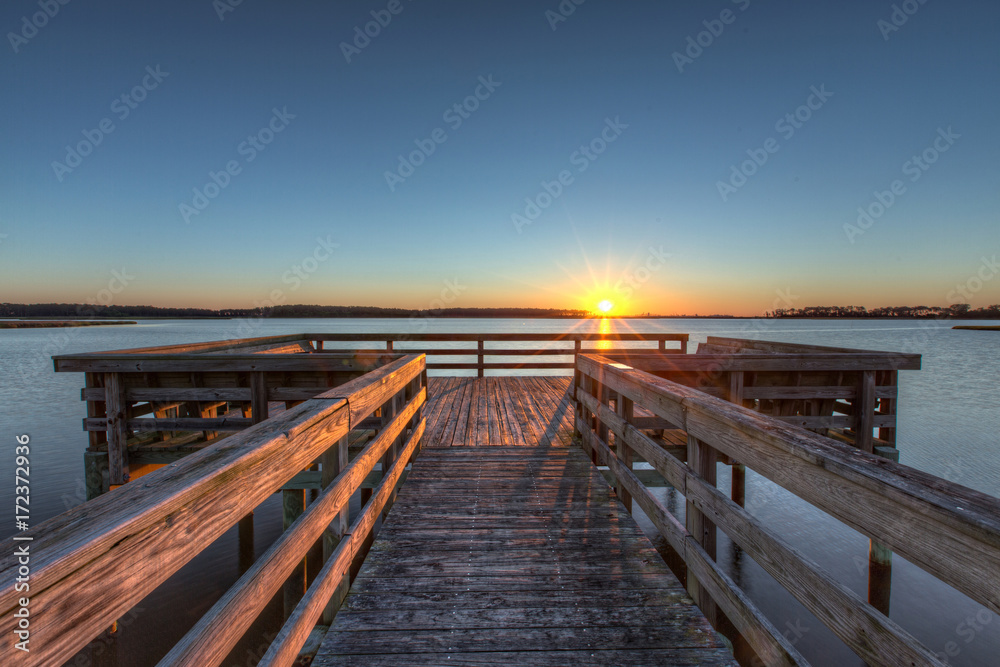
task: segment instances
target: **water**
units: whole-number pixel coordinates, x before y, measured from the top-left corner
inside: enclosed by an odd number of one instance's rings
[[[1000,332],[952,331],[955,322],[836,320],[611,320],[612,330],[689,332],[692,352],[709,334],[923,354],[923,370],[901,372],[898,417],[901,462],[994,496],[1000,496],[1000,398],[994,382],[1000,374]],[[82,373],[53,373],[51,355],[304,332],[413,332],[418,325],[405,319],[305,320],[246,322],[223,320],[142,321],[135,326],[0,330],[0,436],[4,441],[0,479],[13,480],[15,435],[26,434],[31,438],[31,521],[34,525],[80,503],[83,497],[82,453],[87,441],[80,424],[86,410],[80,396]],[[123,622],[117,635],[98,638],[72,665],[154,665],[238,577],[236,530],[230,531],[143,601]],[[891,618],[955,665],[992,665],[1000,651],[1000,620],[977,604],[897,556],[894,560]],[[747,508],[786,540],[864,598],[866,594],[867,539],[799,499],[781,491],[747,471]],[[815,665],[861,665],[860,661],[746,555],[740,553],[720,533],[719,560],[737,582],[807,658]],[[600,321],[449,319],[429,322],[419,330],[430,332],[525,332],[598,331]],[[224,664],[255,664],[282,612],[278,598]],[[280,534],[280,506],[277,495],[256,511],[255,547],[258,555]],[[662,499],[682,516],[684,502],[670,490],[662,489]],[[0,487],[0,497],[9,508],[13,502],[13,482]],[[0,532],[8,545],[14,526],[6,521]],[[719,466],[721,488],[728,485],[728,467]],[[650,522],[640,516],[640,524],[652,532]]]

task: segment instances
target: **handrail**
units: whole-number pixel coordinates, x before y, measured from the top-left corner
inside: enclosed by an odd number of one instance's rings
[[[410,444],[416,447],[421,432],[420,409],[426,399],[424,355],[409,355],[206,447],[202,450],[40,524],[20,536],[31,539],[31,656],[40,664],[62,664],[86,644],[295,475],[349,435],[351,427],[404,392],[409,394],[407,407],[376,440],[366,447],[367,454],[341,472],[326,493],[326,503],[298,520],[296,533],[287,535],[270,553],[299,554],[283,544],[308,537],[317,524],[318,511],[345,502],[354,483],[359,486],[381,455],[397,462],[395,440],[406,426],[411,427]],[[15,555],[0,560],[0,631],[11,637],[18,620],[14,615],[23,594],[15,589],[18,565]],[[5,642],[0,650],[0,664],[12,662],[13,642]],[[388,441],[389,454],[379,450]]]
[[[59,372],[96,372],[101,373],[226,371],[249,372],[309,370],[335,370],[335,360],[339,359],[348,366],[352,360],[376,359],[393,351],[410,354],[418,353],[438,357],[476,357],[476,362],[448,361],[430,361],[426,367],[431,370],[474,370],[482,377],[485,371],[531,369],[572,370],[577,354],[599,350],[584,346],[587,342],[619,343],[655,343],[656,347],[621,348],[674,355],[687,353],[688,334],[663,332],[624,332],[618,333],[570,332],[566,333],[310,333],[204,343],[61,355],[53,357],[55,370]],[[569,361],[488,361],[488,357],[536,357],[540,356],[575,357]],[[383,349],[326,348],[326,343],[354,343],[377,342],[385,344]],[[472,343],[474,347],[413,346],[414,343]],[[532,347],[488,347],[489,343],[541,343]],[[396,343],[405,343],[407,347],[396,347]],[[91,426],[96,429],[101,426],[95,422]]]
[[[717,453],[739,462],[886,546],[995,612],[1000,612],[1000,590],[982,583],[993,580],[1000,569],[1000,500],[830,440],[745,408],[597,355],[580,355],[575,393],[578,405],[576,422],[583,444],[609,466],[618,484],[642,506],[670,545],[689,565],[689,589],[703,609],[718,604],[767,664],[800,664],[804,661],[784,644],[783,638],[714,563],[715,528],[720,528],[857,653],[871,664],[942,664],[937,657],[907,632],[838,582],[714,487],[714,472]],[[687,526],[682,526],[631,472],[631,451],[643,457],[688,500]],[[631,406],[640,406],[688,432],[688,463],[678,460],[631,423]],[[613,394],[616,410],[606,405]]]

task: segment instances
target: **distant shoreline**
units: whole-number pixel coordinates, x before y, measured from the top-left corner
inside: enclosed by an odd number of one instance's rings
[[[110,320],[79,320],[75,321],[57,320],[39,320],[30,320],[0,321],[0,329],[48,328],[84,327],[91,326],[132,325],[137,324],[137,321]]]

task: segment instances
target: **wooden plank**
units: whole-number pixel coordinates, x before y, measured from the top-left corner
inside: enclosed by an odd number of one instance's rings
[[[400,354],[383,354],[376,357],[362,357],[352,354],[324,353],[311,354],[227,355],[133,355],[121,354],[102,356],[72,356],[55,358],[58,372],[102,372],[106,373],[167,372],[208,372],[227,371],[231,372],[338,371],[351,371],[366,372],[399,358]]]
[[[868,453],[873,453],[873,441],[874,415],[876,398],[875,391],[875,371],[867,370],[861,373],[861,379],[858,389],[857,412],[855,416],[855,446]]]
[[[518,446],[526,446],[530,443],[525,436],[522,424],[524,420],[523,413],[519,403],[515,398],[512,392],[512,384],[507,377],[498,379],[498,388],[500,392],[504,407],[509,430],[511,436],[512,444]]]
[[[344,579],[348,577],[351,563],[366,542],[365,536],[371,532],[377,519],[391,501],[398,480],[411,456],[417,452],[417,448],[426,426],[426,420],[421,420],[412,433],[396,460],[370,501],[349,529],[350,537],[342,541],[332,557],[324,564],[312,585],[279,632],[259,662],[259,667],[289,667],[295,663],[301,649],[317,622],[328,600]],[[224,653],[219,658],[219,662],[226,657]]]
[[[427,450],[431,458],[417,460],[393,510],[313,664],[336,664],[352,654],[376,665],[388,654],[398,663],[421,662],[420,656],[457,656],[464,650],[532,650],[535,659],[558,647],[558,655],[599,644],[609,655],[632,665],[631,650],[682,651],[708,649],[697,657],[708,665],[716,657],[728,666],[734,664],[700,615],[694,612],[681,587],[623,507],[609,496],[606,484],[577,448],[498,446]],[[445,496],[428,491],[440,485],[452,491]]]
[[[463,378],[464,389],[463,389],[461,406],[458,410],[455,431],[455,435],[452,442],[452,446],[464,446],[474,443],[474,437],[470,438],[470,424],[475,423],[471,420],[475,378]]]
[[[499,400],[496,390],[496,380],[493,376],[482,379],[483,384],[487,422],[488,426],[487,429],[489,440],[488,444],[496,446],[504,446],[510,444],[503,439],[502,422],[502,417],[500,409]]]
[[[600,364],[599,358],[582,356],[580,366],[603,374],[611,385],[664,418],[679,421],[691,435],[711,443],[719,452],[739,461],[869,537],[875,539],[987,607],[1000,614],[1000,591],[980,585],[1000,569],[1000,500],[802,430],[639,371]]]
[[[269,410],[268,399],[268,393],[265,374],[262,372],[254,372],[250,374],[251,388],[251,417],[252,423],[257,424],[267,419]],[[218,428],[214,430],[222,430],[224,429]]]
[[[725,652],[717,649],[606,649],[601,646],[581,650],[515,651],[476,651],[464,653],[456,651],[381,655],[361,654],[328,654],[310,663],[315,667],[349,666],[366,667],[378,667],[404,665],[454,665],[458,667],[477,667],[483,665],[551,665],[560,667],[566,665],[617,667],[624,664],[633,667],[661,667],[668,664],[677,667],[713,667],[732,664],[731,659]],[[393,641],[393,637],[387,637],[386,641]]]
[[[919,355],[897,355],[889,353],[815,354],[738,354],[653,355],[645,354],[625,353],[621,350],[602,351],[600,355],[612,362],[623,363],[648,372],[676,372],[793,371],[804,372],[808,371],[919,370]]]
[[[765,528],[762,523],[700,478],[689,475],[686,487],[686,496],[700,511],[705,513],[745,551],[813,614],[869,664],[906,666],[918,664],[943,665],[938,657],[892,620],[882,615],[848,588],[839,583],[803,554],[785,543]]]
[[[131,431],[140,432],[169,431],[227,431],[231,432],[244,430],[256,423],[252,418],[234,417],[227,416],[210,418],[189,417],[171,418],[137,418],[123,420],[124,428]],[[108,427],[109,420],[100,418],[86,418],[83,422],[84,431],[101,431]]]
[[[310,464],[327,446],[347,433],[346,401],[310,401],[261,424],[143,477],[143,483],[129,484],[35,526],[26,535],[32,538],[32,639],[39,641],[31,650],[38,663],[62,664],[199,552],[261,503],[285,481]],[[17,622],[13,615],[20,594],[14,590],[17,560],[10,554],[0,562],[6,584],[0,593],[1,627],[10,634]],[[218,483],[219,471],[225,471],[228,484]],[[156,554],[156,568],[149,568],[150,554]],[[0,661],[10,647],[0,648]],[[106,576],[109,571],[116,572],[113,581]]]
[[[407,367],[375,372],[372,388],[362,382],[354,384],[350,407],[345,399],[313,399],[231,437],[216,442],[174,464],[144,476],[142,484],[129,484],[36,526],[25,535],[32,538],[32,638],[38,640],[37,661],[62,663],[132,606],[297,473],[310,465],[328,446],[349,433],[349,415],[371,395],[391,390],[394,383],[403,385],[424,371],[422,356]],[[19,595],[11,583],[0,589],[0,627],[11,633]],[[6,555],[0,563],[6,581],[13,582],[18,565],[13,555]],[[150,554],[155,554],[157,567],[149,570]],[[108,570],[116,572],[115,580],[107,580]]]
[[[128,438],[128,403],[125,397],[123,379],[120,373],[105,373],[104,388],[106,396],[106,426],[110,481],[110,485],[123,485],[129,480],[129,468],[127,442]]]
[[[292,527],[281,534],[275,542],[171,650],[159,663],[160,667],[187,665],[195,666],[219,665],[298,563],[336,517],[340,516],[351,497],[378,460],[387,451],[425,399],[427,393],[421,392],[396,417],[332,483],[298,519]]]

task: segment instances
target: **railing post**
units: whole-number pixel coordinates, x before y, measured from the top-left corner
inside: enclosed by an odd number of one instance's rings
[[[889,547],[875,540],[869,540],[868,582],[868,603],[888,617],[890,610],[892,563],[893,552]],[[885,455],[893,451],[887,452],[881,448],[875,451],[875,455],[891,458]],[[898,461],[898,452],[894,460]]]
[[[860,385],[858,389],[858,398],[855,404],[855,446],[868,453],[873,453],[873,436],[875,401],[875,371],[866,370],[861,373]]]
[[[485,341],[481,339],[477,341],[478,356],[477,365],[477,377],[484,377],[484,359]]]
[[[712,560],[716,560],[717,551],[716,547],[717,535],[715,524],[700,511],[689,499],[686,503],[686,529],[693,539],[699,543]],[[710,485],[716,485],[716,470],[717,452],[711,447],[689,435],[687,446],[688,465],[692,471]],[[712,624],[717,627],[718,621],[717,608],[715,603],[705,590],[701,587],[697,579],[689,570],[687,576],[687,589],[689,594]]]
[[[114,486],[125,484],[129,479],[129,469],[127,443],[127,435],[128,403],[125,397],[125,387],[122,373],[105,373],[105,407],[107,415],[107,440],[109,467],[110,485]]]
[[[262,371],[256,371],[251,373],[250,379],[251,383],[251,417],[253,425],[268,419],[268,399],[266,381],[266,374]]]
[[[892,415],[894,424],[891,426],[880,426],[878,430],[879,438],[891,447],[896,447],[896,427],[895,427],[897,399],[891,398],[882,398],[878,400],[879,412],[885,415]],[[883,371],[883,379],[881,383],[898,391],[898,371]]]
[[[590,377],[590,394],[595,397],[599,403],[604,403],[605,389],[603,385],[596,378]],[[600,438],[606,442],[606,430],[602,436],[602,423],[596,414],[591,414],[589,421],[591,430],[597,434]],[[596,448],[591,452],[593,465],[598,465],[600,459]]]
[[[634,414],[634,404],[632,400],[618,394],[616,401],[616,411],[618,415],[628,423],[632,423]],[[616,453],[622,463],[627,469],[632,470],[633,466],[633,454],[632,450],[627,443],[616,435]],[[622,503],[631,514],[632,511],[632,497],[630,493],[623,488],[617,489],[616,490]]]
[[[745,465],[733,460],[731,466],[731,499],[741,507],[745,506],[745,478],[746,472]],[[743,403],[744,389],[744,371],[734,371],[730,373],[730,385],[728,394],[728,398],[730,402],[742,407]]]
[[[578,392],[582,391],[583,385],[583,374],[579,367],[579,347],[580,341],[576,341],[577,349],[574,355],[574,370],[572,398],[574,402],[574,414],[575,414],[573,435],[574,439],[583,437],[578,426],[578,420],[582,420],[583,414],[583,406],[581,401],[578,396]]]
[[[349,462],[348,448],[349,444],[349,436],[345,436],[323,454],[321,463],[322,467],[321,486],[326,489],[347,466]],[[349,523],[349,507],[346,502],[341,511],[323,534],[323,563],[327,561],[340,543],[348,528]],[[323,615],[323,621],[326,625],[331,623],[334,615],[339,608],[349,589],[350,583],[346,576],[329,601]]]

